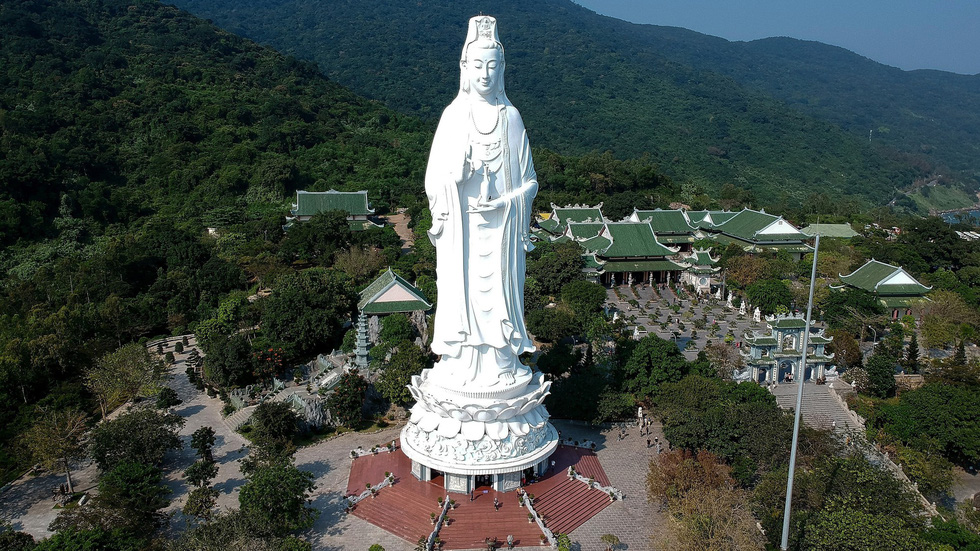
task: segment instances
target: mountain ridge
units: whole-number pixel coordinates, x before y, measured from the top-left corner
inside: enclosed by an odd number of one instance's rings
[[[712,48],[691,47],[693,31],[677,28],[664,31],[603,16],[565,0],[546,0],[530,6],[513,0],[480,1],[390,6],[376,0],[309,5],[293,0],[262,2],[219,0],[179,0],[177,5],[213,20],[226,29],[315,62],[332,79],[397,110],[432,118],[455,96],[459,51],[467,17],[481,11],[497,16],[508,57],[508,93],[525,116],[535,144],[571,154],[610,149],[620,158],[649,154],[668,174],[711,189],[730,182],[767,196],[783,194],[802,200],[810,193],[861,194],[868,202],[888,202],[894,192],[929,174],[937,164],[920,151],[896,150],[899,140],[883,139],[868,145],[866,135],[840,131],[841,123],[821,119],[801,108],[790,108],[754,83],[743,84],[709,64],[694,65],[685,61],[703,55],[715,56],[714,65],[746,55],[730,53],[736,45],[716,36],[704,39]]]

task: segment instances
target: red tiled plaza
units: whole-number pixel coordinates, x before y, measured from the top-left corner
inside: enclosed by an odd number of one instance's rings
[[[399,451],[361,457],[353,461],[347,487],[347,495],[358,495],[366,489],[366,484],[376,485],[383,480],[386,472],[393,473],[395,480],[394,485],[379,490],[376,497],[360,501],[351,513],[414,544],[421,537],[427,537],[433,529],[429,514],[441,512],[438,498],[447,496],[439,478],[433,481],[418,481],[411,473],[411,460]],[[535,496],[535,509],[554,533],[569,533],[611,503],[608,495],[577,480],[571,480],[565,475],[570,465],[579,473],[592,478],[600,485],[609,485],[608,480],[595,454],[590,450],[568,446],[559,446],[549,460],[556,465],[539,480],[523,487],[528,493]],[[528,510],[519,506],[517,492],[500,493],[488,487],[478,487],[474,495],[449,493],[458,505],[448,514],[452,521],[444,525],[439,534],[443,542],[443,549],[466,549],[485,548],[484,539],[495,536],[499,542],[504,543],[508,535],[513,535],[517,546],[539,545],[542,534],[536,523],[528,522]],[[499,501],[500,505],[495,511],[494,498]]]

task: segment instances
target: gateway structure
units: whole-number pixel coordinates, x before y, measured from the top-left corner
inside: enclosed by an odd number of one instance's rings
[[[433,141],[424,182],[433,222],[428,236],[436,248],[438,300],[431,348],[440,358],[434,367],[413,378],[409,388],[417,402],[401,435],[402,450],[412,461],[412,473],[421,480],[442,479],[447,491],[466,493],[481,485],[491,485],[498,491],[516,490],[525,475],[544,472],[548,458],[557,446],[558,436],[543,405],[551,384],[518,360],[521,353],[535,351],[524,322],[525,253],[533,248],[529,235],[531,207],[538,185],[523,120],[504,92],[504,50],[498,38],[495,18],[487,16],[471,17],[460,61],[461,74],[459,94],[443,113]]]

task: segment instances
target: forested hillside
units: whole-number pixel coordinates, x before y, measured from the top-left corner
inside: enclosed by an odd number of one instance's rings
[[[648,155],[673,177],[717,190],[727,182],[752,190],[771,204],[786,196],[800,200],[817,190],[833,194],[854,193],[879,204],[892,198],[894,189],[907,186],[930,168],[887,154],[866,139],[801,113],[722,74],[677,61],[636,37],[652,29],[601,17],[566,0],[551,0],[529,3],[515,0],[405,3],[391,3],[378,0],[313,3],[290,0],[179,0],[176,4],[202,16],[212,18],[227,29],[317,63],[328,76],[362,94],[382,100],[397,110],[435,118],[454,95],[458,85],[458,60],[467,18],[481,11],[497,16],[508,60],[507,93],[523,113],[534,144],[566,153],[610,150],[619,158]]]
[[[186,332],[200,320],[213,317],[222,298],[286,270],[297,256],[289,247],[278,257],[287,200],[296,187],[366,189],[382,211],[392,194],[418,194],[430,130],[415,119],[401,116],[325,80],[313,65],[284,57],[169,6],[154,2],[99,1],[85,2],[13,1],[0,4],[0,337],[0,479],[18,472],[30,458],[7,443],[35,417],[35,404],[55,410],[75,405],[92,408],[79,376],[106,353],[127,342],[154,335]],[[205,239],[205,226],[220,228],[218,239]]]

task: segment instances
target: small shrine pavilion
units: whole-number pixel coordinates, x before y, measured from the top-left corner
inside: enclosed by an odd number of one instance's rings
[[[831,364],[835,356],[826,352],[825,347],[832,341],[832,337],[824,336],[824,330],[810,325],[809,334],[806,372],[801,372],[800,366],[802,357],[803,334],[806,327],[806,322],[802,314],[766,316],[767,328],[765,333],[754,331],[744,334],[744,344],[741,351],[747,368],[742,372],[740,379],[766,383],[778,383],[789,379],[794,380],[818,379],[836,376],[836,367]]]
[[[898,319],[905,315],[912,315],[913,307],[919,305],[928,300],[925,296],[932,288],[921,284],[901,267],[892,265],[871,259],[849,275],[838,275],[843,284],[831,287],[835,289],[842,289],[848,287],[864,290],[875,295],[883,307],[890,311],[891,319]]]

